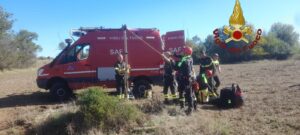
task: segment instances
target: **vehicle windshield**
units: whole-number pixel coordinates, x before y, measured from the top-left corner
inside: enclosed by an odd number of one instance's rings
[[[61,57],[62,54],[67,50],[69,46],[66,46],[55,58],[51,61],[50,66],[51,68],[55,62],[56,62],[59,57]]]

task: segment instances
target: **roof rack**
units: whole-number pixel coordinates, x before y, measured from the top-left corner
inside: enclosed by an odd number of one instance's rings
[[[122,27],[120,28],[106,28],[102,26],[98,27],[81,27],[78,29],[71,29],[71,35],[78,37],[82,36],[88,33],[88,32],[99,31],[104,31],[119,30],[124,30],[126,29],[132,31],[147,30],[159,30],[156,28],[132,28],[128,29],[126,25],[122,25]]]

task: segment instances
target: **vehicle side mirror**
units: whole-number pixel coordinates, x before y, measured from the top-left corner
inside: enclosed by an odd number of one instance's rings
[[[65,41],[67,45],[68,48],[71,44],[72,42],[72,39],[65,39]]]

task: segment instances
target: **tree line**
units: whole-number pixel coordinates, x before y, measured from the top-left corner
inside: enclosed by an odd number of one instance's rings
[[[297,33],[293,25],[280,23],[274,23],[271,28],[268,32],[264,31],[259,42],[254,48],[248,51],[240,53],[231,53],[226,50],[219,47],[214,41],[214,35],[208,35],[204,41],[203,41],[197,36],[192,37],[191,39],[187,39],[186,44],[192,46],[194,50],[193,57],[196,64],[199,62],[199,52],[204,49],[210,55],[215,54],[213,53],[218,53],[223,63],[234,63],[238,62],[254,60],[269,59],[280,59],[278,60],[286,59],[294,55],[300,56],[300,52],[299,33]],[[253,42],[255,35],[249,37]],[[255,28],[251,25],[250,25],[254,32]]]
[[[13,19],[12,18],[12,14],[11,14],[7,12],[1,7],[0,8],[0,70],[6,69],[17,68],[24,68],[28,67],[36,62],[36,53],[42,49],[40,46],[33,42],[33,41],[37,40],[38,36],[36,33],[28,31],[29,30],[21,30],[15,33],[12,29],[13,24],[15,20]]]
[[[193,57],[196,64],[199,62],[199,52],[204,49],[210,55],[218,53],[221,59],[222,63],[233,63],[245,61],[265,59],[286,59],[296,54],[300,59],[300,52],[299,33],[297,33],[294,27],[290,24],[274,23],[271,28],[268,32],[264,31],[258,44],[252,49],[248,51],[241,53],[231,53],[221,48],[215,44],[213,35],[208,35],[203,42],[197,35],[191,38],[186,40],[186,44],[192,46],[194,50]],[[17,32],[13,31],[12,27],[15,20],[12,18],[12,14],[7,12],[0,6],[0,70],[6,69],[17,68],[26,68],[28,67],[36,62],[36,56],[37,52],[42,50],[41,46],[33,42],[39,37],[36,33],[25,30],[21,30]],[[59,48],[61,49],[65,47],[65,43],[60,43]],[[250,36],[251,40],[252,40],[256,37]],[[254,27],[250,25],[254,31],[256,31]]]

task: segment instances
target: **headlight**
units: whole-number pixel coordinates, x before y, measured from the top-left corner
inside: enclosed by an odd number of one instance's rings
[[[42,69],[41,67],[37,72],[37,76],[42,76],[42,75],[44,71],[43,67]]]

